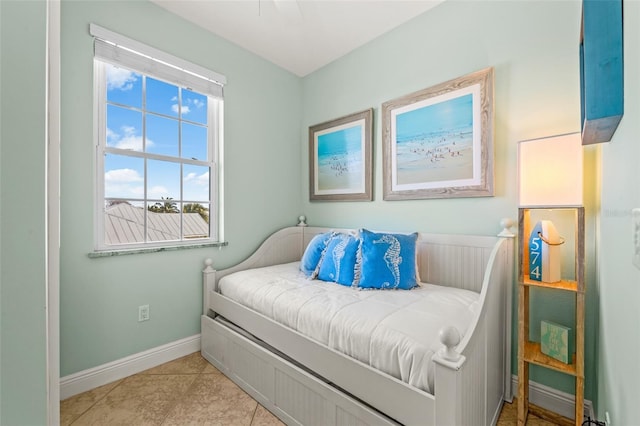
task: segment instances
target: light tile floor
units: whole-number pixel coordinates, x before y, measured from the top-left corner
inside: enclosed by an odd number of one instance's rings
[[[227,378],[197,352],[195,353],[61,401],[61,425],[110,425],[233,425],[260,426],[283,425],[278,419]],[[511,404],[505,403],[497,426],[515,425],[517,421],[516,403]],[[531,426],[555,426],[556,424],[530,415],[527,424]]]
[[[128,425],[184,425],[188,424],[209,425],[238,425],[257,426],[284,425],[279,420],[215,368],[197,352],[195,353],[61,401],[61,425]]]

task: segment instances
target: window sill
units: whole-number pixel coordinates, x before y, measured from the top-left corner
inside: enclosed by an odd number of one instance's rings
[[[225,241],[221,242],[205,243],[199,244],[183,245],[156,247],[143,247],[131,249],[121,249],[98,251],[88,253],[88,258],[99,258],[126,255],[150,253],[172,251],[201,248],[214,247],[223,247],[228,245],[228,242]]]

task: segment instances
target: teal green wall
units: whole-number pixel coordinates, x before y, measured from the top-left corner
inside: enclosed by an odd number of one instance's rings
[[[0,192],[2,196],[0,206],[0,425],[32,425],[45,424],[47,419],[46,374],[46,328],[45,189],[45,41],[46,7],[43,1],[18,2],[2,0],[0,4],[0,60],[2,69],[0,79]]]
[[[624,116],[611,142],[601,146],[601,206],[599,240],[599,270],[600,326],[597,350],[599,354],[598,373],[598,417],[604,420],[604,413],[609,411],[612,425],[630,425],[639,423],[638,406],[640,399],[640,369],[637,364],[640,351],[640,334],[637,327],[640,322],[640,271],[632,265],[633,245],[633,230],[631,222],[631,209],[640,207],[640,137],[640,85],[638,78],[640,71],[640,3],[635,1],[624,1],[624,85],[625,95]]]
[[[308,175],[307,127],[319,123],[370,107],[374,107],[374,202],[312,203],[308,201],[308,182],[303,180],[300,190],[304,212],[312,224],[336,226],[430,231],[440,233],[465,233],[492,234],[500,231],[499,222],[502,217],[517,218],[516,158],[518,141],[534,138],[579,131],[579,63],[578,51],[581,5],[580,1],[448,1],[375,40],[303,79],[302,172],[303,178]],[[381,103],[490,66],[495,68],[495,159],[495,197],[475,198],[383,202],[381,115]],[[543,293],[534,295],[532,324],[539,324],[539,319],[549,319],[569,325],[574,323],[573,299],[564,295]],[[597,296],[591,288],[587,311],[586,364],[587,375],[585,391],[587,398],[595,398],[596,374],[595,338],[597,327]],[[588,215],[588,280],[592,289],[595,283],[595,196],[592,185],[588,185],[585,199]],[[574,393],[574,378],[547,370],[533,367],[531,379],[569,393]],[[585,154],[586,182],[593,182],[597,153],[589,148]],[[514,344],[512,355],[515,374],[517,348]],[[517,342],[517,323],[514,319],[514,342]]]
[[[299,214],[300,150],[299,145],[300,123],[301,82],[298,77],[145,1],[64,1],[61,10],[62,44],[61,262],[61,375],[64,376],[199,333],[202,298],[200,272],[205,258],[212,257],[217,267],[229,266],[254,250],[264,238],[276,229],[293,224]],[[93,41],[87,30],[91,22],[226,75],[228,80],[225,90],[225,237],[230,246],[220,249],[197,249],[93,259],[86,257],[93,250],[94,210]],[[138,305],[150,304],[150,322],[137,323]]]

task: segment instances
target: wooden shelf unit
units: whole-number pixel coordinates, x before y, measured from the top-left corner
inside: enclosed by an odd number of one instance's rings
[[[584,322],[585,288],[584,272],[585,268],[585,220],[584,207],[547,207],[543,208],[519,208],[519,231],[518,264],[519,273],[518,338],[518,426],[525,426],[529,410],[529,365],[533,364],[571,375],[575,377],[575,424],[579,426],[583,423],[584,399]],[[575,280],[562,280],[556,283],[547,283],[531,280],[528,274],[529,268],[529,260],[528,239],[532,228],[530,218],[532,210],[573,210],[575,214]],[[540,344],[529,340],[530,310],[536,308],[530,305],[530,288],[542,288],[573,293],[575,297],[575,353],[570,364],[566,364],[542,353],[540,348]]]

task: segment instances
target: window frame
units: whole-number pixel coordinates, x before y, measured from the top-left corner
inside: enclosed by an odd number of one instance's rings
[[[107,252],[126,252],[155,251],[171,248],[213,246],[227,245],[223,241],[223,177],[222,170],[223,148],[223,131],[224,101],[222,96],[215,96],[208,92],[193,90],[183,81],[173,81],[166,77],[167,73],[159,76],[148,70],[141,70],[127,63],[121,63],[94,55],[94,140],[96,177],[94,184],[95,192],[94,213],[95,217],[94,246],[94,253]],[[107,146],[107,110],[109,103],[107,97],[107,65],[130,70],[142,75],[171,84],[184,90],[189,90],[207,98],[207,159],[203,161],[180,157],[180,153],[175,156],[147,152],[143,150],[139,151],[111,147]],[[147,192],[147,167],[144,168],[144,192],[141,198],[129,197],[118,197],[124,200],[143,204],[145,212],[144,226],[144,241],[121,244],[106,244],[105,207],[109,198],[105,196],[105,158],[107,154],[123,155],[134,158],[168,161],[180,165],[179,191],[178,199],[173,199],[180,207],[180,239],[155,241],[149,240],[147,215],[149,205],[161,200],[150,198]],[[183,215],[184,204],[199,202],[184,199],[184,174],[182,170],[183,165],[195,165],[209,168],[209,220],[209,234],[208,238],[185,239],[183,233],[184,222]],[[180,72],[194,72],[184,70],[187,62],[133,41],[129,41],[132,46],[147,48],[149,52],[161,57],[160,64],[174,67]],[[116,41],[107,41],[117,47],[126,38],[91,24],[91,35],[111,35]],[[139,108],[133,107],[137,111],[141,111],[143,117],[150,113],[144,104]],[[180,128],[182,123],[190,123],[179,115],[176,119]],[[144,60],[155,60],[144,53],[133,52],[141,55]],[[224,83],[224,77],[210,71],[211,73]],[[146,134],[143,123],[142,136],[144,141]],[[96,42],[103,42],[104,38],[96,38]],[[171,58],[175,59],[176,65],[171,65]],[[212,82],[209,76],[205,84]],[[133,50],[126,48],[128,54]],[[216,80],[215,84],[223,85]],[[198,66],[193,65],[197,71]]]

